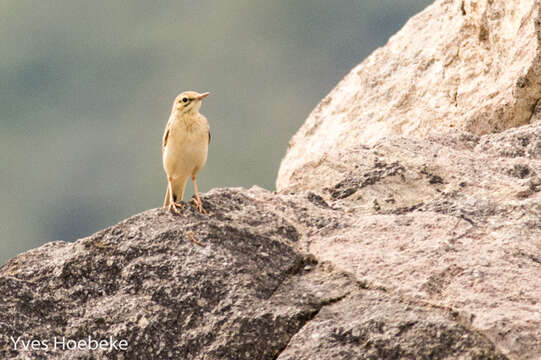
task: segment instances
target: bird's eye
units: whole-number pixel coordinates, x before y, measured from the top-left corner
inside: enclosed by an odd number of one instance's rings
[[[189,102],[187,101],[189,100],[185,97],[181,100],[185,103]]]

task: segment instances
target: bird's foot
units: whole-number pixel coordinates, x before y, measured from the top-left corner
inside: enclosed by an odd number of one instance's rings
[[[169,210],[177,214],[180,214],[179,209],[181,210],[183,209],[183,205],[178,203],[172,202],[169,206]]]
[[[203,208],[201,199],[193,198],[191,200],[192,202],[201,214],[207,214],[207,211]]]

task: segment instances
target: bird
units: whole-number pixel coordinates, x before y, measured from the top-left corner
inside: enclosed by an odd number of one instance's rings
[[[210,92],[199,93],[195,91],[185,91],[176,96],[164,133],[162,141],[162,153],[163,167],[167,176],[167,187],[163,206],[178,214],[183,205],[177,202],[182,201],[188,177],[192,179],[195,192],[195,205],[200,213],[206,213],[200,198],[196,180],[196,176],[206,163],[211,136],[208,120],[199,111],[203,99],[208,96]]]

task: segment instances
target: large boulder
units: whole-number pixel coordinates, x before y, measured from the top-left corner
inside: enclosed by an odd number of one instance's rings
[[[371,145],[384,137],[395,135],[425,135],[433,132],[440,133],[453,129],[464,130],[479,135],[502,130],[528,123],[541,93],[540,33],[541,29],[540,1],[536,0],[509,1],[499,0],[439,0],[414,17],[383,47],[375,51],[364,61],[353,69],[317,106],[290,142],[288,151],[281,164],[276,184],[278,190],[317,190],[319,185],[298,176],[324,166],[335,166],[328,158],[349,147],[360,144]]]
[[[322,166],[306,176],[307,181],[320,181],[321,190],[317,193],[331,208],[344,211],[339,220],[300,240],[301,246],[320,260],[332,262],[342,269],[352,272],[358,279],[382,287],[395,294],[400,294],[466,314],[473,328],[482,332],[507,354],[518,359],[538,359],[541,352],[541,227],[541,122],[496,134],[479,136],[466,133],[422,138],[396,137],[383,139],[371,146],[359,146],[344,150],[327,158],[333,167]]]
[[[414,358],[447,359],[466,358],[507,359],[483,333],[470,328],[469,321],[451,309],[436,307],[358,282],[354,277],[299,250],[301,232],[313,232],[342,216],[340,211],[323,206],[323,201],[314,195],[300,196],[275,195],[259,188],[215,190],[202,198],[209,216],[202,215],[187,206],[179,217],[163,209],[150,210],[74,243],[54,242],[22,254],[8,262],[0,271],[0,358],[5,359],[242,359],[349,359],[359,356],[368,359],[391,359]],[[112,339],[116,344],[100,350],[88,350],[89,337],[96,341]],[[87,341],[86,345],[69,349],[69,341]],[[29,342],[37,341],[33,349]]]
[[[508,356],[519,359],[541,359],[541,286],[541,122],[540,1],[467,0],[459,1],[446,0],[436,2],[411,20],[384,46],[351,71],[314,110],[291,140],[277,177],[277,189],[284,194],[311,191],[330,207],[345,212],[338,222],[300,239],[304,250],[353,274],[359,279],[394,293],[458,311],[470,319],[472,328],[480,331]]]
[[[75,243],[55,242],[19,255],[0,269],[0,358],[238,359],[540,359],[541,347],[541,105],[536,105],[541,97],[538,58],[539,1],[440,0],[407,23],[403,30],[352,72],[320,104],[292,140],[277,180],[278,194],[255,187],[248,189],[215,189],[202,197],[209,214],[203,216],[187,205],[179,216],[162,209],[149,210]],[[127,348],[102,350],[51,348],[55,337],[79,341],[87,339],[127,341]]]

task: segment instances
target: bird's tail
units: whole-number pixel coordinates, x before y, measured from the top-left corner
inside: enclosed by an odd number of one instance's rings
[[[167,186],[166,189],[165,197],[163,205],[163,207],[165,207],[169,205],[170,205],[170,201],[169,186]]]

